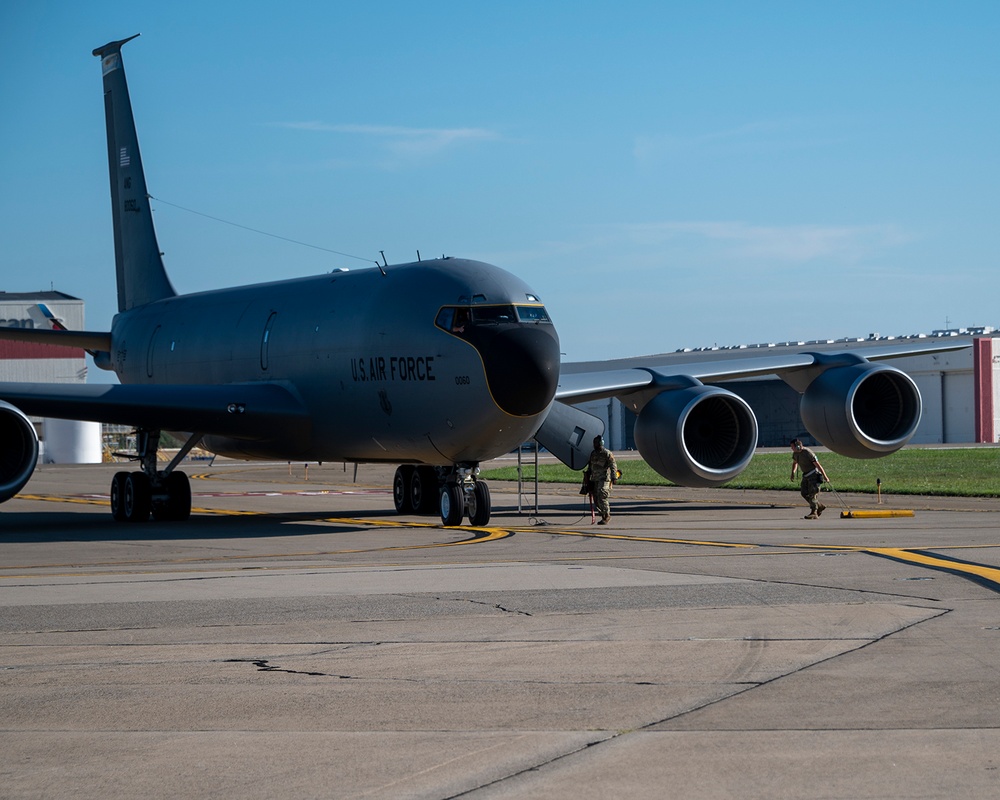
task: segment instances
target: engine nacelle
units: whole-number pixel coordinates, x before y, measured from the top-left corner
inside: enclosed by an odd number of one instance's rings
[[[758,439],[757,421],[749,405],[735,394],[719,387],[695,386],[689,388],[663,391],[646,404],[639,413],[634,430],[635,442],[643,458],[659,474],[680,485],[699,488],[717,486],[733,478],[745,469],[753,455]]]
[[[27,482],[31,476],[36,465],[39,451],[38,440],[34,427],[26,415],[17,408],[0,400],[0,502],[4,502],[15,496]]]
[[[802,397],[800,409],[805,427],[813,437],[836,453],[853,458],[874,458],[888,455],[900,449],[913,435],[920,421],[922,407],[920,393],[912,379],[901,371],[883,364],[863,363],[849,366],[832,368],[820,374],[808,387]]]

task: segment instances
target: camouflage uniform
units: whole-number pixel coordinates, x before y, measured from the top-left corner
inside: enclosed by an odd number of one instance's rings
[[[597,512],[601,518],[600,524],[607,524],[610,519],[610,509],[608,500],[612,484],[617,480],[617,465],[613,454],[605,448],[600,437],[595,437],[595,448],[590,455],[588,467],[590,491]]]
[[[818,465],[818,460],[815,454],[811,449],[803,447],[792,453],[794,475],[794,466],[801,470],[802,476],[800,487],[800,493],[810,506],[811,513],[807,518],[818,517],[826,507],[817,501],[823,479],[823,475]]]

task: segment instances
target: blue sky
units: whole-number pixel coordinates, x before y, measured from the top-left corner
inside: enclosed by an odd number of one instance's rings
[[[568,360],[623,357],[708,345],[924,332],[950,326],[1000,325],[1000,46],[1000,2],[535,2],[477,3],[19,2],[0,2],[0,289],[25,292],[53,287],[86,300],[88,329],[107,329],[116,308],[100,66],[91,49],[141,31],[123,52],[161,248],[176,289],[187,292],[365,266],[383,249],[390,263],[444,254],[490,261],[524,278],[547,303]],[[182,211],[179,206],[315,246],[299,246]]]

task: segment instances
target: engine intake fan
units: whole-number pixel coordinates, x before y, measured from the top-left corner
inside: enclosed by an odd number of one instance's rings
[[[863,363],[849,366],[832,368],[820,374],[808,387],[801,398],[800,412],[806,428],[812,436],[836,453],[853,458],[877,458],[900,450],[913,435],[920,421],[922,408],[920,393],[912,379],[898,369],[882,364]]]
[[[699,385],[688,388],[664,391],[652,398],[640,411],[634,430],[636,444],[642,456],[657,473],[680,485],[699,488],[716,486],[729,481],[745,469],[752,457],[758,438],[757,421],[750,407],[742,398],[722,388]]]
[[[15,496],[27,482],[31,476],[36,465],[39,451],[38,440],[34,427],[26,415],[17,408],[0,400],[0,503]]]

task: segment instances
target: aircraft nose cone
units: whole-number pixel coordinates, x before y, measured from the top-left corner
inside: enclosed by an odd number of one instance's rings
[[[476,344],[483,361],[490,391],[494,400],[503,411],[514,416],[529,416],[540,413],[549,405],[555,394],[559,375],[559,343],[553,325],[517,325],[486,333]]]

